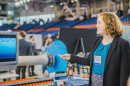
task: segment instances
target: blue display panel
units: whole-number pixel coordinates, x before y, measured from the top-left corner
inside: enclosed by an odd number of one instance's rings
[[[16,36],[14,35],[0,35],[0,62],[14,61],[16,60]]]

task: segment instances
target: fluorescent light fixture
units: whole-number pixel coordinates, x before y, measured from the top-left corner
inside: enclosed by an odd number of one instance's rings
[[[63,5],[63,3],[60,3],[60,5]]]
[[[25,0],[28,2],[30,2],[30,0]]]
[[[20,4],[23,4],[23,1],[20,1]]]
[[[75,1],[71,0],[72,3]]]
[[[24,3],[26,3],[26,0],[23,0]]]
[[[18,2],[15,3],[16,7],[17,6],[21,4]]]
[[[53,8],[53,5],[49,6],[52,8]]]

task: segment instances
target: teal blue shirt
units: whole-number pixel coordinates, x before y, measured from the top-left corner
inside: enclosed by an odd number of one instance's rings
[[[43,55],[47,55],[49,46],[42,46],[41,50],[42,50]]]
[[[110,47],[111,43],[110,43],[107,45],[103,45],[103,43],[101,42],[95,51],[94,54],[93,58],[93,62],[92,73],[99,75],[104,75],[104,70],[106,58],[108,51]],[[95,65],[94,62],[94,56],[101,56],[101,65],[99,66],[100,65]]]

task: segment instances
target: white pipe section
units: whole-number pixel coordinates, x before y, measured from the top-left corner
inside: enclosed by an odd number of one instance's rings
[[[42,64],[43,65],[47,65],[49,61],[48,62],[48,58],[47,55],[44,55],[40,56],[18,56],[18,62],[17,66],[21,66],[32,65],[37,65]]]

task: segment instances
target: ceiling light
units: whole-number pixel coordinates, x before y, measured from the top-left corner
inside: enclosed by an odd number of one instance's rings
[[[72,3],[75,1],[71,0]]]
[[[30,2],[30,0],[25,0],[28,2]]]
[[[23,1],[20,1],[20,4],[23,4]]]
[[[17,6],[21,4],[18,2],[15,3],[16,7]]]
[[[76,2],[78,1],[76,0],[75,0]]]
[[[60,3],[60,5],[63,5],[63,3]]]
[[[26,0],[23,0],[24,3],[26,3]]]
[[[49,6],[52,8],[53,8],[53,5]]]

